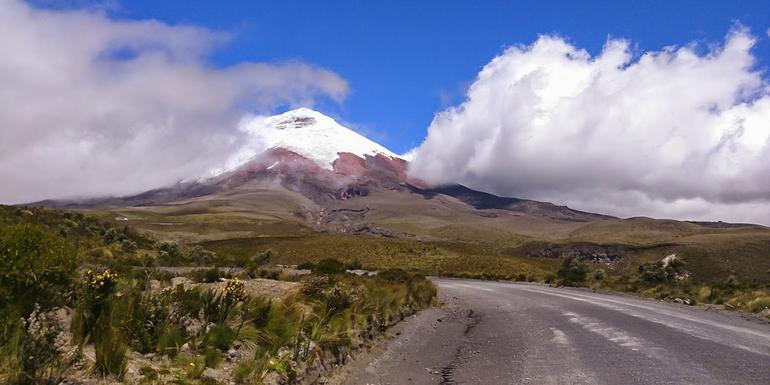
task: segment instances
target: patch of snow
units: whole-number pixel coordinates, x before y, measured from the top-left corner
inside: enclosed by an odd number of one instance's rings
[[[212,175],[232,170],[247,162],[255,156],[271,148],[283,148],[297,153],[316,162],[322,167],[331,169],[340,152],[347,152],[360,156],[381,154],[395,158],[400,157],[379,144],[352,130],[337,123],[334,119],[321,113],[308,108],[300,108],[277,115],[269,116],[248,116],[243,118],[239,124],[239,130],[245,134],[246,140],[240,150],[231,156],[224,168],[212,171]]]

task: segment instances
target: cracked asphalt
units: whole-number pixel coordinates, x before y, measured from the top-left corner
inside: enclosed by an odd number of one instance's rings
[[[435,279],[443,305],[420,313],[398,326],[390,339],[352,363],[342,383],[350,385],[463,384],[701,384],[770,384],[770,324],[736,315],[621,295],[594,293],[589,290],[557,288],[538,285],[469,280]]]

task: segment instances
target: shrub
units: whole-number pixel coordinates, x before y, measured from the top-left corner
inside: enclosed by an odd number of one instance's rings
[[[248,378],[254,373],[257,368],[257,363],[253,360],[249,360],[241,362],[237,365],[233,371],[233,378],[236,383],[240,384],[245,383]]]
[[[350,307],[356,299],[356,293],[352,290],[339,286],[336,286],[324,291],[321,299],[327,311],[332,314],[339,313]]]
[[[120,232],[114,228],[108,228],[104,233],[102,237],[105,244],[118,243],[122,243],[123,241],[130,240],[125,233]]]
[[[638,271],[638,275],[641,280],[645,282],[652,283],[663,282],[665,279],[665,274],[663,268],[662,262],[648,262],[639,266]]]
[[[766,309],[770,309],[770,296],[761,296],[749,301],[747,304],[747,309],[751,312],[758,312],[762,311]]]
[[[262,252],[256,256],[254,258],[252,262],[255,267],[260,267],[270,263],[271,260],[273,256],[273,251],[269,249],[267,250]]]
[[[605,278],[605,271],[602,269],[596,269],[598,270],[594,270],[592,277],[594,281],[603,281]]]
[[[740,285],[740,281],[739,283],[738,279],[732,274],[727,277],[723,283],[723,286],[732,289],[738,288]]]
[[[95,352],[95,370],[104,376],[113,375],[120,379],[125,374],[127,345],[118,328],[117,322],[113,317],[111,300],[118,283],[116,274],[109,270],[99,273],[88,270],[84,277],[72,325],[73,336],[76,342],[82,346],[89,338],[93,340]]]
[[[316,264],[312,270],[313,274],[340,274],[345,273],[345,267],[344,263],[336,259],[330,258],[325,258],[320,261]]]
[[[221,278],[231,278],[231,275],[217,268],[214,267],[209,269],[198,269],[193,271],[188,275],[194,282],[203,283],[210,283],[219,282]]]
[[[361,263],[359,260],[355,259],[355,260],[347,262],[345,265],[345,268],[349,270],[360,270],[363,268]]]
[[[212,327],[211,328],[206,335],[206,345],[220,350],[224,352],[228,350],[236,337],[236,332],[228,326],[224,324],[220,324]]]
[[[311,277],[304,282],[302,286],[301,291],[306,297],[313,298],[319,298],[322,294],[325,289],[331,284],[331,280],[326,276],[314,276],[316,277]]]
[[[647,262],[639,266],[638,271],[638,276],[640,280],[649,283],[656,283],[671,282],[675,280],[684,272],[684,268],[686,265],[685,261],[674,256],[670,256],[662,261],[651,262]]]
[[[245,286],[237,277],[229,281],[228,281],[223,292],[223,308],[224,315],[222,319],[223,321],[227,319],[229,312],[235,304],[242,301],[246,299],[245,290]]]
[[[2,334],[8,336],[0,349],[2,356],[0,360],[0,372],[6,372],[6,382],[15,385],[45,383],[58,383],[64,373],[69,367],[70,362],[63,357],[63,331],[60,324],[53,315],[41,311],[40,306],[36,307],[29,316],[18,321],[3,325]]]
[[[155,244],[155,247],[158,251],[158,255],[161,260],[168,263],[177,263],[181,259],[182,255],[177,242],[175,241],[163,240],[165,241],[160,241]]]
[[[96,326],[98,330],[94,331],[95,366],[95,370],[104,376],[113,375],[120,379],[124,376],[127,364],[127,346],[117,331],[111,323],[110,317],[102,317]]]
[[[212,264],[216,261],[216,254],[212,251],[203,249],[201,246],[195,246],[191,252],[188,257],[192,262],[200,266]]]
[[[186,342],[186,335],[185,330],[174,326],[170,326],[160,331],[157,337],[156,351],[161,354],[165,355],[172,358],[176,356],[180,348]]]
[[[68,301],[75,278],[77,263],[74,253],[67,247],[63,238],[56,233],[47,231],[44,227],[38,225],[24,224],[0,227],[0,299],[0,314],[10,314],[12,310],[17,311],[22,318],[28,315],[34,310],[35,303],[39,305],[44,311],[64,304]]]
[[[381,280],[392,282],[397,282],[406,283],[410,282],[415,279],[424,279],[424,276],[415,275],[410,273],[405,270],[396,268],[392,268],[381,271],[377,274],[377,278]]]
[[[222,360],[221,353],[217,349],[207,348],[204,352],[204,361],[205,367],[212,368],[216,368]]]
[[[75,341],[79,344],[83,344],[93,333],[100,318],[109,318],[109,308],[108,299],[113,293],[117,285],[117,275],[109,270],[99,273],[89,270],[85,274],[79,294],[79,298],[72,325]]]
[[[141,377],[140,384],[148,384],[150,383],[157,384],[160,376],[157,371],[150,366],[142,366],[139,370],[139,374]]]
[[[176,334],[175,329],[180,322],[180,316],[177,305],[172,301],[172,294],[169,288],[158,293],[144,293],[142,285],[137,285],[122,292],[123,296],[112,305],[118,307],[115,311],[120,312],[119,316],[121,323],[122,330],[130,342],[133,349],[141,353],[155,352],[166,353],[168,348],[176,348],[184,342],[170,344],[168,334]],[[184,338],[184,332],[180,338]],[[176,337],[173,341],[180,339]],[[166,341],[161,341],[162,337]]]
[[[557,277],[561,279],[561,283],[566,286],[575,286],[585,281],[587,274],[587,268],[585,264],[578,259],[573,257],[566,257],[561,260],[559,268],[557,272]]]
[[[187,378],[191,380],[201,379],[206,368],[204,360],[202,358],[190,355],[184,354],[186,355],[180,356],[179,363],[182,368],[186,374]]]
[[[712,290],[711,288],[707,286],[702,286],[704,287],[699,288],[696,298],[699,302],[704,303],[709,302],[712,296]]]
[[[129,239],[123,239],[121,242],[121,249],[125,252],[135,252],[137,249],[137,243]]]
[[[278,270],[258,269],[258,276],[261,278],[274,280],[278,280],[280,276],[280,271]]]
[[[315,268],[315,264],[314,263],[310,261],[307,261],[297,265],[297,269],[302,270],[311,270],[311,271]]]

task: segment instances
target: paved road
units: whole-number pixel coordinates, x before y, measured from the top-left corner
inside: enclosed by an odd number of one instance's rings
[[[345,383],[350,385],[381,384],[403,385],[408,384],[613,384],[625,385],[638,384],[770,384],[770,325],[742,319],[738,315],[710,312],[697,308],[645,300],[621,295],[599,294],[584,290],[551,288],[546,286],[463,280],[436,279],[444,306],[422,312],[398,327],[398,335],[378,349],[354,363]]]

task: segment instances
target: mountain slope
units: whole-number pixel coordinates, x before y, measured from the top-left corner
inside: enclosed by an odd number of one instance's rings
[[[640,261],[655,261],[673,252],[686,257],[695,276],[722,279],[733,273],[763,283],[770,268],[770,229],[754,225],[700,223],[644,218],[620,219],[538,201],[497,196],[458,185],[433,186],[409,176],[407,161],[317,112],[302,109],[268,118],[253,127],[253,141],[230,165],[207,177],[126,197],[112,197],[75,201],[44,201],[33,205],[87,210],[104,219],[119,221],[163,239],[170,238],[210,248],[225,255],[234,253],[245,258],[269,247],[283,255],[287,263],[338,255],[341,259],[362,258],[379,267],[416,266],[420,268],[481,274],[493,271],[506,275],[529,268],[529,274],[541,274],[561,256],[568,255],[593,260],[613,269],[634,271]],[[250,152],[262,151],[244,158]]]
[[[252,196],[260,191],[284,191],[300,195],[313,203],[285,208],[288,213],[309,211],[310,225],[320,230],[329,230],[324,225],[339,222],[328,217],[338,210],[359,210],[362,205],[370,205],[369,210],[376,210],[381,218],[404,216],[403,210],[420,211],[417,206],[452,200],[450,211],[487,218],[514,215],[568,222],[582,222],[608,219],[612,217],[578,211],[565,207],[537,201],[500,197],[458,185],[432,186],[407,176],[408,162],[398,157],[394,153],[318,112],[302,107],[276,116],[254,118],[243,125],[250,136],[250,142],[228,162],[228,166],[215,172],[213,176],[153,190],[129,197],[103,198],[75,201],[44,201],[36,204],[47,206],[69,208],[94,208],[171,205],[196,200],[235,199],[244,194]],[[350,219],[340,225],[367,229],[367,222]],[[366,197],[376,192],[379,199],[376,203]],[[400,201],[409,202],[407,209]]]

